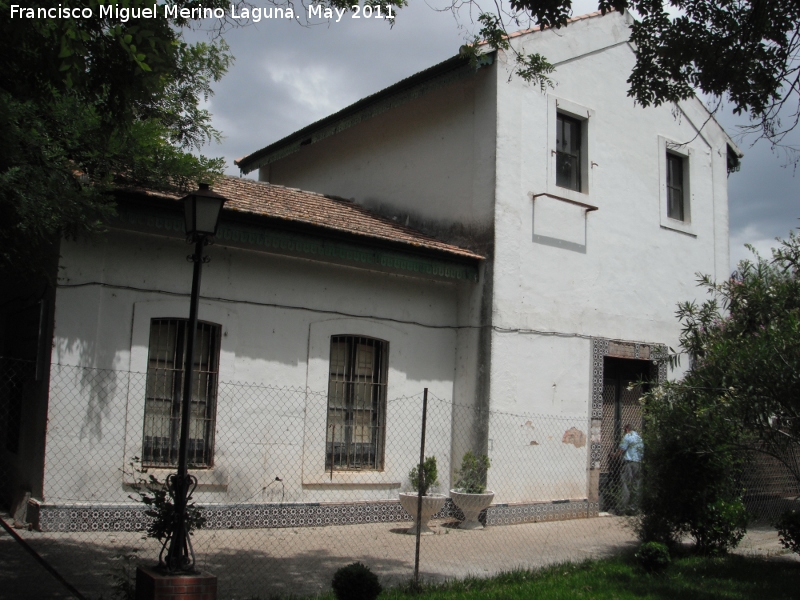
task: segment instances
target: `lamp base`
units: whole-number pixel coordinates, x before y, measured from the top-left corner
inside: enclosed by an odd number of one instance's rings
[[[158,568],[138,566],[136,574],[136,585],[135,596],[136,600],[217,600],[217,576],[204,572],[199,572],[192,574],[169,573]]]

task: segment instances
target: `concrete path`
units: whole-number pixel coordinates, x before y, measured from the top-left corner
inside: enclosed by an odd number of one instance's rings
[[[0,527],[0,598],[12,600],[35,600],[66,599],[75,597],[67,588],[27,551],[20,544],[9,532]]]
[[[274,594],[311,595],[329,589],[331,577],[338,568],[357,560],[369,565],[386,586],[408,581],[413,574],[415,537],[405,533],[407,522],[313,528],[199,531],[193,538],[199,567],[219,575],[219,600],[248,598],[255,595],[266,598]],[[611,555],[636,546],[635,535],[624,518],[608,517],[493,527],[480,531],[460,531],[448,523],[435,524],[435,535],[422,537],[420,571],[424,580],[435,581],[472,575],[486,576],[518,567],[528,568]],[[113,574],[120,574],[127,565],[154,563],[159,547],[151,540],[142,540],[141,533],[55,533],[19,532],[36,550],[87,597],[96,600],[102,593],[108,598]],[[67,598],[58,587],[44,588],[41,594],[25,596],[27,581],[45,584],[47,573],[38,573],[36,561],[28,561],[20,547],[14,555],[4,543],[14,541],[0,537],[0,572],[4,591],[6,580],[14,582],[9,590],[17,595],[0,594],[1,598]],[[738,553],[756,556],[779,557],[783,560],[800,560],[782,549],[773,530],[752,530],[741,544]]]

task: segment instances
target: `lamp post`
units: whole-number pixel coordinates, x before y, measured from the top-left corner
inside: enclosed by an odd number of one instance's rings
[[[199,183],[199,189],[184,198],[186,241],[195,244],[194,254],[187,258],[194,263],[189,318],[185,356],[183,389],[181,400],[181,415],[178,466],[177,473],[169,476],[167,482],[174,504],[174,517],[165,564],[170,572],[194,572],[195,563],[187,528],[186,515],[187,504],[196,485],[196,478],[188,473],[188,446],[194,374],[194,353],[202,264],[209,261],[208,257],[203,257],[203,248],[216,233],[220,214],[225,198],[210,190],[207,183]]]

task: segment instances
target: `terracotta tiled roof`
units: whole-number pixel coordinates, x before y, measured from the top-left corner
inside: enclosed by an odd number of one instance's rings
[[[212,186],[212,190],[228,198],[223,210],[269,217],[290,223],[314,226],[342,233],[411,246],[421,250],[434,250],[462,258],[479,259],[485,258],[469,250],[444,242],[415,230],[398,224],[391,220],[374,214],[351,201],[321,194],[242,178],[224,177]],[[145,194],[179,199],[177,195],[149,192]]]

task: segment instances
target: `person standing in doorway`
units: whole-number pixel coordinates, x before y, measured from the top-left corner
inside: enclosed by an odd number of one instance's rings
[[[637,512],[640,493],[641,473],[641,463],[644,446],[640,436],[633,428],[631,424],[625,424],[624,429],[624,435],[618,449],[614,455],[616,457],[622,456],[623,461],[621,499],[621,510],[625,513]]]

